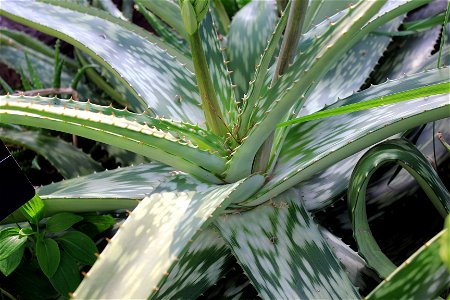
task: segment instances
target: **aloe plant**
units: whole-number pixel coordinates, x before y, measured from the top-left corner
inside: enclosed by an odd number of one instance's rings
[[[155,36],[129,22],[106,1],[98,1],[115,14],[69,2],[48,0],[19,2],[6,0],[1,3],[0,14],[72,44],[80,51],[77,55],[84,65],[93,60],[118,88],[114,89],[97,74],[87,71],[90,78],[101,84],[107,94],[127,103],[124,109],[96,104],[95,100],[79,101],[39,96],[0,95],[0,122],[56,130],[84,137],[130,151],[151,159],[151,163],[88,175],[41,187],[38,191],[45,204],[47,217],[62,212],[80,213],[129,209],[129,215],[71,296],[78,299],[196,298],[229,274],[236,261],[259,296],[266,299],[320,298],[347,299],[360,298],[361,268],[373,268],[382,279],[397,280],[400,287],[415,271],[421,275],[417,290],[409,290],[412,296],[436,297],[449,285],[450,277],[441,260],[435,256],[442,233],[430,242],[431,246],[414,257],[414,267],[395,266],[380,250],[370,231],[365,214],[365,191],[372,173],[386,160],[398,162],[414,175],[443,216],[450,212],[450,195],[429,162],[415,146],[403,140],[381,143],[362,157],[349,180],[353,167],[366,149],[420,125],[450,117],[450,91],[449,68],[439,64],[448,49],[444,30],[441,50],[403,76],[360,90],[390,43],[391,37],[380,33],[397,31],[407,13],[432,0],[396,1],[360,1],[349,6],[347,2],[294,0],[284,5],[271,0],[250,2],[234,15],[228,28],[223,5],[215,1],[188,0],[160,2],[136,0],[136,8],[146,16],[162,37]],[[348,186],[349,211],[360,254],[338,242],[317,225],[312,214],[333,204],[337,199],[330,194],[342,192]],[[395,284],[382,284],[367,297],[372,298],[399,294]],[[421,263],[431,256],[433,267],[421,270]],[[440,276],[431,289],[426,289],[428,282],[435,279],[437,269]],[[322,187],[331,181],[337,188],[328,190]],[[307,193],[321,196],[305,199]],[[231,275],[230,286],[236,283]]]

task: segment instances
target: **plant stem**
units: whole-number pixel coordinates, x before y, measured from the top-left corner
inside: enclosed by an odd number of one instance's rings
[[[195,33],[189,36],[189,41],[191,46],[192,56],[198,86],[202,102],[202,106],[208,127],[216,134],[220,136],[225,136],[228,131],[220,109],[216,94],[210,75],[206,59],[201,42],[200,35],[197,29]]]
[[[1,288],[0,287],[0,292],[7,297],[12,300],[17,300],[14,296],[5,290]]]
[[[290,8],[288,21],[286,26],[286,30],[281,47],[275,71],[272,80],[272,87],[279,76],[286,72],[287,69],[292,62],[297,52],[297,47],[300,37],[305,19],[308,2],[307,0],[292,0],[292,4]],[[270,157],[274,136],[274,130],[261,147],[256,155],[253,168],[253,172],[265,172],[267,168]]]

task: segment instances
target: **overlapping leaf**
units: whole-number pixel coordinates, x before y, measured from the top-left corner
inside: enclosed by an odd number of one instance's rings
[[[189,249],[189,243],[197,238],[202,230],[206,228],[229,204],[247,197],[256,191],[263,183],[263,176],[255,176],[233,184],[218,186],[212,186],[204,184],[188,176],[182,175],[177,175],[157,187],[150,196],[146,197],[131,214],[121,228],[102,253],[98,260],[74,294],[74,298],[147,298],[156,294],[179,259]],[[144,280],[146,284],[135,285],[135,282]]]
[[[55,35],[73,44],[89,54],[101,64],[106,67],[127,85],[139,99],[139,103],[129,103],[137,111],[142,112],[149,107],[157,114],[179,120],[202,124],[204,119],[203,113],[198,105],[199,101],[199,96],[196,88],[194,75],[187,69],[174,57],[165,50],[170,48],[155,37],[143,34],[134,26],[129,24],[125,27],[121,20],[115,18],[114,22],[106,18],[114,18],[107,13],[98,11],[94,14],[84,8],[79,8],[81,12],[53,5],[31,1],[23,2],[7,1],[2,3],[0,14],[5,15],[19,22],[38,28],[47,33]]]
[[[206,170],[211,166],[215,173],[219,173],[224,169],[225,159],[217,156],[206,150],[202,150],[189,139],[182,136],[184,131],[201,139],[206,140],[195,129],[187,127],[178,132],[180,137],[175,136],[170,132],[177,127],[175,123],[149,117],[143,114],[135,114],[127,111],[92,104],[88,102],[79,102],[54,98],[15,96],[0,96],[0,108],[1,122],[10,122],[25,125],[42,127],[66,132],[83,136],[123,148],[143,155],[172,166],[183,171],[187,171],[214,182],[221,182],[218,178]],[[197,160],[198,165],[188,160]]]
[[[315,223],[297,199],[298,195],[292,190],[274,198],[271,202],[248,211],[235,215],[226,215],[218,219],[216,223],[223,236],[229,243],[235,256],[261,297],[265,299],[347,299],[358,298],[358,294],[325,241]]]
[[[295,126],[291,129],[282,149],[275,169],[271,179],[255,196],[259,198],[258,202],[265,201],[294,185],[308,178],[338,161],[355,153],[374,143],[411,127],[450,116],[448,94],[444,94],[422,99],[372,109],[328,118],[326,122],[320,119]],[[368,89],[343,100],[341,104],[357,102],[383,95],[399,92],[406,89],[417,87],[418,81],[423,85],[448,81],[448,69],[438,69],[414,75],[398,81],[393,81],[377,86]]]

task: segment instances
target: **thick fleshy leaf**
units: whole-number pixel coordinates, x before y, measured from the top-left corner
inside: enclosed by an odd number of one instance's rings
[[[85,279],[74,294],[74,298],[147,298],[156,294],[166,279],[168,274],[177,263],[180,257],[188,250],[190,242],[198,237],[202,229],[204,229],[232,202],[241,201],[255,192],[263,184],[263,177],[258,175],[233,184],[218,186],[210,186],[184,175],[176,175],[168,181],[158,186],[152,194],[144,199],[131,214],[99,257],[98,261],[92,268]],[[135,285],[136,280],[145,281],[143,285]]]
[[[311,217],[297,200],[298,195],[292,190],[274,198],[271,202],[237,215],[226,215],[218,219],[216,223],[223,236],[229,243],[235,256],[261,297],[265,299],[348,299],[359,298],[358,294],[322,236],[317,226]]]
[[[396,162],[408,171],[418,182],[440,213],[445,217],[450,211],[450,195],[434,169],[425,157],[409,142],[405,140],[392,140],[380,144],[374,147],[365,154],[358,163],[353,171],[348,192],[348,204],[352,219],[352,224],[354,236],[357,243],[359,251],[367,261],[369,266],[376,270],[381,277],[385,278],[395,270],[395,266],[382,252],[372,234],[367,219],[365,197],[366,199],[366,189],[371,176],[378,168],[387,163]]]
[[[356,3],[352,0],[330,1],[324,0],[312,0],[309,5],[304,25],[305,29],[315,26],[336,13],[349,7],[349,5]]]
[[[441,292],[447,288],[450,283],[450,275],[445,266],[442,262],[439,256],[439,247],[445,230],[438,234],[419,249],[391,274],[365,298],[369,300],[382,299],[435,299]]]
[[[134,209],[138,204],[146,195],[151,193],[170,173],[175,171],[171,168],[157,163],[153,163],[101,172],[78,178],[68,180],[41,187],[37,191],[45,203],[47,215],[51,215],[57,212],[67,211],[78,212],[93,212],[101,210]]]
[[[210,181],[217,183],[221,181],[206,169],[212,167],[215,173],[221,173],[225,168],[225,159],[214,154],[207,150],[202,150],[191,141],[183,132],[187,132],[191,135],[197,136],[201,140],[205,140],[204,136],[195,132],[196,130],[189,127],[179,126],[172,122],[149,117],[144,114],[136,114],[123,110],[81,102],[54,98],[15,96],[0,96],[0,108],[1,122],[14,123],[22,125],[35,126],[66,132],[103,142],[129,150],[173,166],[179,170],[186,171]],[[188,160],[198,160],[199,166]],[[171,133],[171,129],[175,129],[175,132]],[[178,139],[174,134],[180,135]]]
[[[219,42],[219,38],[216,32],[216,24],[214,24],[211,13],[209,11],[203,20],[200,26],[199,31],[201,37],[202,43],[211,77],[219,102],[220,107],[226,121],[230,123],[236,120],[237,114],[237,107],[235,100],[234,91],[232,87],[230,75],[231,72],[228,71],[223,51]]]
[[[101,165],[80,149],[65,141],[57,137],[50,136],[38,131],[25,130],[20,128],[10,127],[0,127],[0,135],[1,139],[7,142],[21,146],[34,151],[49,161],[60,173],[65,178],[71,178],[90,174],[94,172],[103,170]]]
[[[363,149],[394,134],[430,121],[450,117],[448,95],[439,95],[423,99],[376,108],[344,115],[327,118],[326,121],[318,120],[309,122],[293,127],[286,139],[270,181],[252,199],[260,198],[254,204],[265,201],[294,185],[325,169],[340,160],[358,152]],[[433,82],[437,83],[448,80],[448,69],[440,69],[414,75],[398,81],[391,81],[381,85],[373,87],[342,100],[340,104],[359,102],[373,97],[395,93],[412,86],[417,86],[418,82],[425,85]]]
[[[204,291],[217,283],[229,270],[234,260],[228,247],[215,228],[209,228],[200,232],[199,237],[194,240],[187,251],[169,274],[165,282],[154,296],[155,299],[194,299],[200,296]]]
[[[2,3],[0,14],[5,15],[14,20],[27,25],[37,27],[46,33],[55,35],[75,45],[93,57],[97,62],[106,67],[130,88],[141,102],[129,104],[135,110],[141,112],[150,107],[156,114],[194,123],[203,123],[204,117],[199,105],[199,96],[196,88],[194,75],[187,69],[173,56],[175,52],[171,50],[171,55],[165,50],[170,48],[155,37],[144,33],[135,26],[118,19],[111,16],[106,12],[90,10],[70,4],[71,9],[32,1],[22,2],[18,5],[16,1],[9,1]],[[57,5],[67,5],[62,2]]]
[[[260,100],[256,108],[256,115],[252,121],[256,122],[250,130],[240,146],[235,150],[227,171],[226,180],[233,181],[251,172],[253,160],[260,147],[273,131],[276,124],[285,118],[295,104],[294,110],[300,108],[305,99],[305,94],[329,69],[334,61],[339,58],[368,32],[372,26],[378,25],[379,20],[364,30],[363,26],[377,13],[385,1],[367,2],[358,2],[358,3],[333,25],[329,25],[329,30],[310,47],[308,51],[303,54],[297,55],[296,61],[289,67],[287,71]],[[390,17],[397,16],[393,13]]]
[[[360,102],[344,105],[339,107],[331,108],[284,122],[279,124],[278,127],[282,127],[328,117],[355,112],[363,110],[387,105],[397,103],[404,101],[413,100],[438,95],[445,95],[450,93],[450,79],[447,81],[416,88],[409,89],[396,93],[382,96]]]
[[[369,268],[363,258],[348,245],[343,242],[340,238],[332,234],[331,232],[324,228],[319,226],[320,231],[326,241],[336,257],[340,262],[343,266],[349,278],[354,286],[360,289],[367,289],[370,285],[379,281],[379,277],[377,275],[373,270]]]
[[[244,7],[233,17],[227,37],[227,47],[228,57],[230,61],[229,68],[233,71],[232,76],[233,83],[237,85],[236,92],[236,99],[241,99],[248,89],[250,81],[255,71],[256,66],[267,44],[267,42],[270,38],[277,20],[276,3],[272,0],[266,1],[252,1]]]

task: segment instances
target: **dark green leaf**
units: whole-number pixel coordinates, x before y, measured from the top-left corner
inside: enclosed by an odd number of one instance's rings
[[[22,246],[8,257],[6,259],[0,260],[0,270],[5,276],[9,276],[19,265],[22,259],[24,253],[25,245],[24,243]]]
[[[68,232],[58,239],[64,251],[68,254],[73,258],[83,264],[88,265],[93,265],[96,259],[95,253],[98,253],[97,247],[93,241],[86,235],[80,232],[76,231],[71,231],[73,232]]]
[[[84,219],[80,216],[72,213],[63,212],[55,215],[48,219],[48,220],[46,224],[46,230],[50,232],[60,232],[68,229],[75,224]]]
[[[64,297],[68,298],[70,293],[74,292],[81,280],[81,278],[78,265],[72,257],[63,250],[61,253],[60,263],[53,277],[49,278],[51,283],[56,290]]]
[[[27,240],[26,238],[19,235],[19,228],[7,228],[0,231],[0,261],[5,259],[17,252],[21,250]]]
[[[115,224],[115,219],[110,215],[103,215],[89,214],[85,214],[87,215],[83,215],[84,221],[93,224],[97,229],[99,233],[104,231],[108,229]]]
[[[48,239],[38,239],[36,246],[36,254],[39,265],[44,274],[49,278],[53,276],[58,268],[60,261],[60,251],[57,243],[55,240],[47,238]]]

